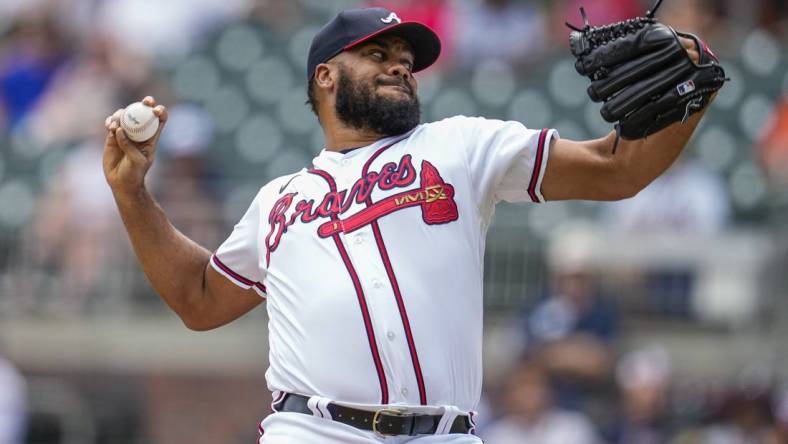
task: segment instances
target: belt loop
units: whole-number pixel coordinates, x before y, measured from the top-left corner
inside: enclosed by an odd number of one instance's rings
[[[331,420],[333,419],[327,407],[331,400],[327,398],[318,396],[311,396],[307,402],[307,406],[312,412],[314,416]]]
[[[278,412],[279,406],[279,405],[287,394],[287,392],[277,390],[272,393],[272,397],[271,408],[273,412]]]
[[[437,426],[435,434],[446,434],[450,433],[450,430],[454,421],[462,412],[456,407],[452,406],[443,406],[444,412]]]
[[[470,425],[470,429],[468,433],[474,435],[476,434],[476,415],[479,413],[475,411],[470,411],[468,417]]]

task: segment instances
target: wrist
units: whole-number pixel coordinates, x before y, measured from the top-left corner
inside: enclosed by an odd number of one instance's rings
[[[116,201],[120,205],[126,203],[135,204],[145,200],[148,195],[148,192],[144,184],[132,187],[116,186],[110,188]]]

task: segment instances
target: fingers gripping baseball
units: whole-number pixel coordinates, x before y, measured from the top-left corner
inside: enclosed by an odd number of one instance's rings
[[[105,141],[103,165],[106,178],[112,189],[121,192],[135,192],[143,187],[146,174],[154,162],[156,149],[159,138],[168,117],[167,109],[161,105],[157,105],[155,99],[147,97],[142,101],[146,105],[153,108],[153,114],[158,120],[158,127],[154,135],[147,140],[140,142],[133,141],[121,126],[121,119],[123,119],[124,109],[119,109],[105,120],[105,126],[107,133]]]

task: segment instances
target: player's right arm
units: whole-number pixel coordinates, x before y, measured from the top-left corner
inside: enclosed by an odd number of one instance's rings
[[[154,289],[179,316],[187,327],[194,330],[208,330],[231,322],[249,311],[260,303],[262,299],[254,290],[241,288],[220,274],[210,266],[211,253],[179,232],[170,222],[164,212],[145,187],[145,177],[154,160],[157,141],[167,119],[167,110],[162,106],[157,106],[152,98],[148,97],[143,102],[155,108],[154,112],[162,122],[155,136],[147,142],[135,143],[128,139],[118,124],[121,110],[106,119],[105,125],[107,130],[103,158],[104,173],[112,192],[133,248],[145,274]]]

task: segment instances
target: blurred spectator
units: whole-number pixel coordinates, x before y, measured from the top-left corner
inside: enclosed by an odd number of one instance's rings
[[[743,14],[749,20],[745,23],[748,27],[757,26],[765,30],[778,33],[785,37],[786,25],[785,20],[788,19],[788,3],[784,0],[760,0],[749,3],[743,3],[731,1],[725,3],[727,13],[732,16],[741,19]],[[741,13],[747,11],[745,14]]]
[[[771,404],[771,399],[768,393],[753,393],[739,389],[730,394],[723,404],[718,418],[709,425],[693,432],[684,433],[675,440],[675,444],[782,444],[775,425]]]
[[[148,65],[110,46],[106,40],[98,38],[88,41],[81,51],[64,64],[52,80],[50,88],[35,108],[29,119],[29,128],[36,143],[45,146],[79,143],[89,138],[99,140],[104,137],[104,125],[86,125],[85,122],[100,122],[119,105],[124,88],[139,84],[149,76]]]
[[[613,232],[635,234],[662,233],[694,235],[711,235],[719,233],[727,224],[730,214],[730,202],[724,183],[719,177],[692,161],[681,158],[666,172],[635,197],[617,202],[603,204],[602,223]]]
[[[57,70],[67,58],[65,44],[69,39],[56,24],[53,18],[43,13],[27,14],[13,26],[7,38],[0,40],[0,116],[5,115],[6,127],[13,128],[23,121],[47,90]]]
[[[549,22],[552,39],[550,43],[566,52],[569,31],[564,23],[569,22],[581,27],[583,23],[579,9],[582,5],[587,12],[591,26],[597,26],[615,22],[638,16],[642,16],[647,8],[638,0],[559,0],[549,2],[551,18]]]
[[[667,404],[669,395],[671,366],[669,357],[664,349],[655,346],[634,351],[623,357],[617,367],[616,380],[620,390],[621,404],[619,415],[615,422],[605,429],[604,435],[607,442],[615,444],[660,444],[669,442],[671,426],[668,420]]]
[[[303,3],[290,0],[258,0],[251,2],[251,9],[248,16],[266,27],[284,34],[297,32],[307,24],[307,13],[304,9]]]
[[[591,226],[579,224],[557,230],[548,248],[548,263],[552,280],[549,296],[526,317],[527,352],[538,359],[557,380],[562,406],[576,406],[583,386],[600,384],[611,375],[614,358],[614,349],[618,331],[618,315],[614,305],[602,296],[597,268],[594,255],[602,249],[597,230]]]
[[[613,233],[623,233],[633,235],[710,236],[719,234],[727,225],[731,212],[729,195],[722,179],[693,161],[687,159],[685,154],[666,172],[635,197],[617,202],[605,203],[601,215],[602,224]],[[691,298],[696,287],[696,270],[680,266],[665,266],[641,271],[650,308],[662,314],[679,318],[688,318],[691,313]]]
[[[546,371],[534,362],[524,360],[515,367],[508,378],[503,391],[504,396],[503,403],[505,413],[503,417],[484,430],[480,434],[486,444],[591,444],[597,442],[593,425],[583,414],[560,409],[553,404],[553,396]]]
[[[580,18],[579,10],[581,6],[585,9],[592,26],[615,22],[638,16],[644,15],[647,9],[655,2],[651,0],[568,0],[560,0],[555,2],[551,2],[553,8],[561,13],[563,17],[568,17],[570,22],[572,18]]]
[[[39,202],[28,247],[37,266],[48,270],[55,280],[57,291],[52,293],[51,298],[42,304],[52,315],[65,316],[83,313],[90,297],[113,295],[97,295],[97,284],[108,277],[107,271],[118,257],[128,251],[126,246],[122,244],[126,239],[115,211],[115,204],[100,167],[102,163],[102,144],[91,141],[78,146],[68,157],[59,173],[51,179],[47,190]],[[40,294],[37,288],[29,288],[30,294]]]
[[[25,382],[22,376],[14,367],[11,363],[3,358],[2,354],[0,354],[0,443],[5,444],[22,444],[24,441],[24,432],[26,428],[26,391]]]
[[[169,0],[165,2],[154,0],[106,0],[98,3],[94,19],[98,34],[109,38],[114,47],[143,56],[175,56],[186,53],[206,33],[246,13],[251,5],[251,0]]]
[[[779,438],[779,442],[784,443],[788,443],[788,388],[784,388],[779,397],[776,406],[776,410],[777,430]]]
[[[166,165],[157,167],[157,171],[166,172],[164,176],[156,176],[154,188],[158,199],[167,209],[168,216],[175,227],[202,245],[218,245],[221,240],[219,236],[221,215],[217,204],[219,197],[206,157],[206,150],[211,146],[213,139],[213,130],[212,121],[204,110],[192,105],[177,105],[171,108],[166,132],[162,133],[160,144],[160,158]]]
[[[732,39],[740,42],[740,38],[734,35],[728,21],[724,19],[725,2],[709,0],[687,0],[679,2],[664,2],[659,11],[658,17],[661,21],[678,30],[699,35],[719,53],[726,53],[731,47],[727,41]],[[735,1],[746,9],[753,9],[753,4],[747,5]],[[744,19],[735,15],[738,19]],[[735,2],[726,2],[732,4]]]
[[[770,122],[760,140],[758,154],[761,164],[765,170],[771,182],[778,187],[784,187],[788,186],[788,97],[784,97],[779,100],[774,108]]]
[[[455,2],[456,14],[454,30],[457,50],[457,60],[460,66],[466,69],[472,69],[483,61],[493,59],[507,62],[517,67],[524,68],[534,65],[538,61],[534,58],[544,53],[547,38],[545,18],[541,5],[535,1],[493,0],[470,2]]]
[[[454,21],[452,6],[460,6],[457,4],[466,2],[449,2],[445,0],[371,0],[364,2],[364,6],[374,7],[381,6],[396,12],[403,21],[415,21],[425,24],[435,31],[441,40],[441,56],[433,70],[442,66],[450,65],[454,54],[455,44],[455,33],[456,25]]]

